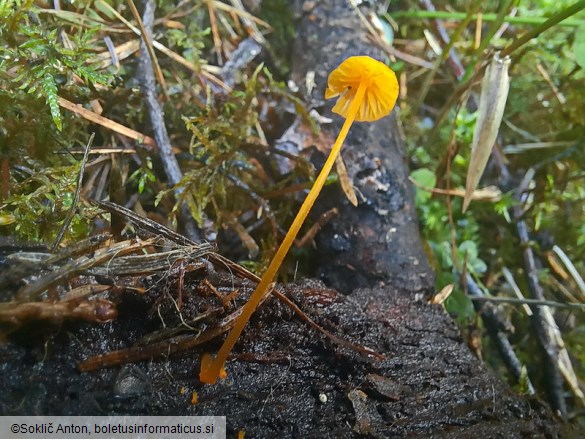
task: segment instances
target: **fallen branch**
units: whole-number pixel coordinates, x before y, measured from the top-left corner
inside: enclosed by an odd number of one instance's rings
[[[547,320],[542,307],[531,305],[533,315],[531,319],[543,356],[545,376],[544,381],[547,385],[550,399],[554,408],[559,411],[562,417],[566,419],[567,411],[561,373],[559,367],[559,346],[555,343],[547,329]],[[534,254],[530,245],[530,240],[526,223],[522,218],[523,214],[523,204],[526,185],[530,182],[530,178],[524,178],[521,184],[516,190],[515,197],[519,202],[512,210],[516,221],[516,226],[521,248],[523,248],[523,256],[529,291],[533,299],[544,302],[545,298],[543,290],[538,279],[538,270],[536,266]]]
[[[167,177],[171,185],[176,185],[182,180],[182,173],[173,151],[165,124],[163,112],[156,95],[153,65],[146,41],[147,37],[143,35],[143,41],[140,52],[140,81],[147,106],[159,153]],[[187,206],[184,203],[179,210],[180,221],[186,235],[191,239],[196,241],[201,239],[201,235]],[[145,7],[143,21],[145,34],[149,39],[153,27],[155,5],[153,1],[147,1]],[[176,188],[174,191],[176,197],[179,198],[184,189]]]
[[[12,302],[0,304],[0,322],[19,326],[26,322],[34,320],[47,320],[53,322],[60,322],[67,319],[79,319],[97,323],[102,323],[110,321],[116,318],[118,314],[116,307],[110,300],[99,299],[83,300],[76,299],[52,303],[50,302],[34,302],[16,303]],[[97,285],[93,285],[91,293],[102,292],[111,288],[111,286]]]
[[[485,297],[484,293],[471,276],[467,273],[464,278],[469,295],[472,300],[477,313],[481,316],[490,337],[494,342],[504,363],[515,379],[519,382],[523,379],[527,381],[527,388],[530,395],[535,394],[535,390],[529,378],[523,376],[523,366],[516,354],[506,334],[505,330],[510,324],[501,318],[491,304],[484,301],[491,298]]]
[[[508,297],[471,297],[471,300],[476,301],[484,302],[503,303],[521,305],[545,306],[550,307],[562,308],[575,309],[585,311],[585,304],[573,303],[564,303],[546,300],[542,301],[533,299],[523,299]]]

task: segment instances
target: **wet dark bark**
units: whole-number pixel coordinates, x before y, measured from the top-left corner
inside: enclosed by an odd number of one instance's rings
[[[397,121],[398,109],[388,116],[375,123],[354,123],[342,151],[342,155],[360,201],[358,207],[353,207],[337,186],[325,192],[317,205],[325,209],[334,205],[340,209],[340,214],[320,233],[318,241],[320,267],[317,275],[328,284],[343,292],[348,292],[357,287],[384,285],[398,286],[404,294],[427,292],[433,285],[433,276],[427,262],[420,239],[413,198],[413,190],[408,178],[408,170],[404,144]],[[295,44],[292,66],[292,78],[298,85],[304,85],[307,72],[314,72],[316,85],[307,100],[325,115],[334,119],[334,124],[321,127],[331,132],[334,139],[343,122],[341,117],[330,112],[335,100],[324,102],[323,96],[328,74],[350,55],[368,55],[378,59],[384,59],[383,53],[368,41],[357,16],[345,1],[328,1],[324,2],[304,2],[296,8],[302,15]]]
[[[332,343],[300,321],[286,306],[272,298],[256,313],[228,364],[228,378],[212,386],[202,386],[197,379],[201,351],[217,349],[218,342],[166,358],[83,373],[76,368],[80,361],[105,352],[131,346],[154,330],[161,329],[160,318],[168,324],[178,321],[174,306],[167,295],[177,279],[163,277],[143,280],[148,294],[124,293],[119,299],[117,320],[101,325],[78,323],[53,326],[31,325],[13,334],[0,347],[0,413],[4,415],[80,415],[113,414],[158,415],[226,415],[229,437],[234,437],[240,429],[253,438],[300,438],[317,437],[344,438],[364,436],[383,438],[399,437],[504,438],[572,437],[563,433],[549,408],[536,399],[522,399],[485,369],[462,342],[458,329],[441,307],[415,301],[390,288],[358,289],[347,299],[315,281],[281,287],[282,291],[325,328],[339,336],[383,353],[385,360],[369,359]],[[236,288],[243,294],[237,299],[238,307],[254,286],[248,281],[235,279],[231,276],[198,272],[186,276],[183,292],[185,318],[194,304],[201,302],[201,274],[221,290]],[[197,392],[199,403],[191,404],[192,392]]]
[[[78,323],[38,330],[33,327],[13,334],[0,347],[0,414],[72,414],[227,415],[228,438],[243,430],[250,438],[371,437],[425,437],[476,438],[568,437],[548,407],[536,399],[523,399],[492,374],[468,351],[455,324],[440,306],[430,305],[421,297],[430,292],[433,281],[418,234],[403,145],[395,114],[375,124],[355,124],[343,153],[352,179],[366,200],[355,209],[345,202],[340,190],[332,188],[323,197],[324,204],[341,206],[341,215],[321,233],[319,243],[322,279],[350,295],[341,295],[317,281],[279,287],[320,325],[337,335],[383,354],[385,359],[377,361],[336,345],[303,323],[283,304],[271,297],[253,317],[228,364],[228,379],[213,386],[202,386],[197,379],[200,352],[217,350],[219,342],[166,359],[86,373],[77,370],[78,363],[93,355],[130,346],[161,325],[158,313],[168,322],[177,319],[168,295],[175,294],[176,279],[143,279],[148,295],[124,293],[117,297],[120,314],[117,320],[101,325]],[[293,69],[296,82],[303,85],[305,72],[314,69],[318,86],[310,98],[315,107],[331,108],[321,98],[327,73],[349,54],[381,55],[363,39],[359,23],[343,0],[309,2],[317,6],[305,9],[300,23]],[[186,275],[181,299],[187,304],[199,299],[203,274],[218,288],[238,288],[238,307],[254,286],[229,274],[210,272]],[[197,391],[199,403],[191,404],[192,391]]]

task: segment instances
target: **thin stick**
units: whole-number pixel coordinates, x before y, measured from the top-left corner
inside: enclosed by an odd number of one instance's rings
[[[414,11],[397,11],[392,13],[392,18],[395,19],[401,18],[453,20],[453,21],[466,19],[468,13],[462,12],[457,12],[430,10],[416,10]],[[504,17],[504,22],[514,25],[538,25],[543,23],[549,19],[549,17],[535,16],[536,17],[516,16],[509,15]],[[575,19],[566,19],[558,24],[565,27],[578,27],[583,25],[583,20]],[[497,14],[493,13],[486,14],[474,14],[471,19],[476,20],[481,15],[484,22],[492,22],[498,19]]]
[[[79,201],[81,188],[86,164],[89,152],[95,136],[95,133],[92,133],[88,142],[85,148],[84,154],[81,162],[79,174],[73,201],[71,206],[68,212],[65,220],[52,247],[52,251],[55,252],[60,243],[64,236],[72,220],[76,210]]]
[[[163,167],[166,175],[169,181],[172,185],[177,185],[182,179],[183,175],[177,160],[174,154],[166,126],[163,111],[156,94],[155,89],[155,80],[152,60],[148,52],[148,46],[145,39],[140,51],[140,68],[142,73],[139,77],[157,145],[160,158],[163,163]],[[199,240],[201,236],[198,228],[190,213],[186,204],[182,204],[178,211],[181,224],[183,230],[191,240]],[[149,34],[152,30],[154,19],[155,2],[150,0],[145,3],[143,22],[145,34]],[[184,189],[175,187],[174,193],[177,200],[180,200]]]
[[[567,415],[567,408],[563,389],[562,378],[558,365],[559,347],[551,336],[547,329],[547,322],[542,307],[531,305],[533,315],[531,319],[543,356],[544,369],[550,401],[554,408],[559,411],[564,419]],[[540,301],[545,301],[543,289],[539,281],[535,257],[531,247],[527,223],[522,219],[523,207],[520,203],[511,208],[516,222],[517,232],[523,252],[524,264],[529,291],[533,299]],[[530,180],[525,178],[516,191],[515,198],[522,203],[526,186]]]
[[[128,0],[128,4],[140,30],[142,38],[149,56],[152,62],[154,72],[158,81],[160,84],[166,99],[169,100],[169,96],[167,90],[166,82],[161,69],[153,47],[151,33],[146,29],[138,11],[133,1],[134,0]]]
[[[87,120],[103,126],[108,129],[116,132],[137,141],[151,152],[156,145],[156,141],[152,138],[98,114],[59,96],[58,101],[59,106],[75,113]]]
[[[495,344],[505,365],[519,383],[523,378],[523,372],[522,370],[524,366],[517,356],[507,336],[506,329],[511,325],[498,314],[493,306],[485,296],[483,291],[468,273],[460,277],[462,283],[464,283],[469,294],[469,298],[474,301],[474,306],[478,314],[481,315],[488,332]],[[529,378],[525,377],[529,394],[534,394],[535,390]]]
[[[577,309],[578,310],[585,311],[585,304],[575,303],[565,303],[553,301],[546,300],[528,299],[524,299],[509,297],[470,297],[471,300],[476,301],[484,301],[496,303],[504,303],[520,305],[524,305],[543,306],[561,308]]]

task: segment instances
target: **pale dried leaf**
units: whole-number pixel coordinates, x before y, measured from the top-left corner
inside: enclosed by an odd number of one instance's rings
[[[430,303],[433,304],[440,304],[444,303],[446,299],[450,296],[454,288],[454,284],[448,284],[439,292],[431,298]]]
[[[338,155],[336,158],[336,167],[342,189],[345,194],[347,198],[354,207],[357,207],[358,203],[357,197],[353,188],[352,182],[348,175],[342,156]]]
[[[510,62],[509,56],[501,60],[496,52],[491,63],[486,70],[482,85],[478,115],[473,137],[470,163],[467,175],[466,190],[463,206],[463,212],[465,212],[472,198],[473,193],[479,182],[491,153],[501,123],[509,88],[509,81],[508,70]]]

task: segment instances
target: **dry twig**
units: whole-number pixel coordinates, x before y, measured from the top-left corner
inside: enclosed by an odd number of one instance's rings
[[[140,53],[140,58],[141,72],[140,79],[151,122],[158,147],[159,154],[162,161],[164,169],[170,184],[176,185],[182,180],[182,173],[173,151],[165,124],[163,112],[156,95],[152,61],[148,52],[147,45],[143,43]],[[201,235],[187,206],[184,204],[180,207],[179,216],[186,235],[192,240],[196,241],[201,239]],[[153,1],[147,1],[145,8],[143,21],[145,34],[150,35],[154,19],[154,14],[155,6]],[[182,195],[183,189],[177,187],[174,192],[178,199]]]

